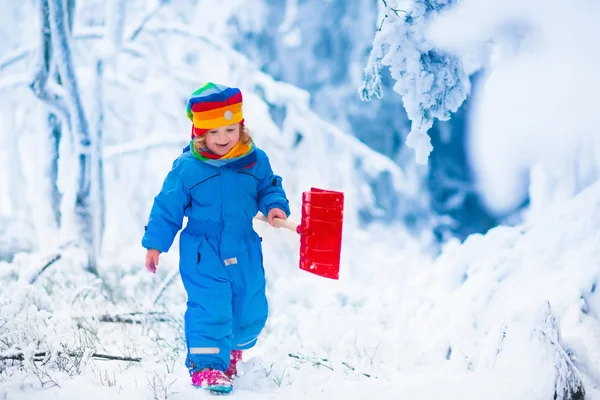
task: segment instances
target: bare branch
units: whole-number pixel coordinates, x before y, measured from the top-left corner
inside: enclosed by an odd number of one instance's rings
[[[382,0],[386,10],[389,10],[395,13],[395,15],[399,18],[403,18],[397,13],[402,12],[405,14],[405,19],[407,15],[408,17],[408,12],[404,10],[399,9],[395,9],[388,6],[386,0]],[[388,16],[388,13],[386,12],[382,20],[378,29],[378,33],[382,30],[384,22],[385,22]]]
[[[21,47],[11,51],[0,61],[0,73],[4,69],[18,62],[27,58],[33,52],[35,48],[32,46],[28,47]]]
[[[138,25],[129,36],[128,41],[134,41],[141,32],[145,27],[154,17],[159,12],[166,2],[160,1],[157,6],[144,16]]]

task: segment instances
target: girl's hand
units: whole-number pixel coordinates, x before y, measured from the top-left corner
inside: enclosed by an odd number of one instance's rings
[[[275,225],[273,225],[273,221],[275,218],[279,218],[283,220],[287,219],[286,213],[282,210],[278,208],[272,208],[268,213],[268,222],[270,225],[275,227]]]
[[[156,268],[158,264],[159,260],[159,256],[160,254],[159,250],[153,249],[151,249],[147,251],[146,260],[146,267],[148,271],[152,273],[156,273]]]

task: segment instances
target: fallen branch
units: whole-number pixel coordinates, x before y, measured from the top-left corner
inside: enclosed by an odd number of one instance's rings
[[[99,354],[94,353],[91,357],[94,358],[107,360],[116,361],[141,362],[141,358],[139,357],[133,357],[115,356],[111,355]]]
[[[115,361],[140,362],[142,358],[136,357],[126,357],[109,355],[94,353],[91,356],[91,358],[101,359]],[[5,361],[9,360],[16,361],[24,361],[25,359],[24,353],[16,353],[14,354],[0,356],[0,361]],[[40,362],[44,360],[49,354],[46,352],[36,352],[34,354],[33,361]],[[65,355],[71,357],[77,357],[81,355],[74,353],[68,353],[58,352],[57,355]]]
[[[99,321],[101,322],[114,323],[137,324],[142,324],[150,322],[172,322],[173,318],[164,313],[160,312],[132,312],[132,313],[112,315],[107,314],[100,316]]]

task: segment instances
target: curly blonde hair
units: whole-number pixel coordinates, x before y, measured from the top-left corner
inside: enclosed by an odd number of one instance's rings
[[[243,144],[247,144],[252,141],[249,129],[244,125],[240,125],[240,140]],[[196,151],[199,152],[206,148],[206,135],[207,133],[199,137],[193,138],[193,143]]]

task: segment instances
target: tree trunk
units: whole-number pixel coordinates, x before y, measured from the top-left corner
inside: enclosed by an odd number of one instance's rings
[[[59,189],[58,184],[59,158],[60,154],[59,151],[62,134],[62,124],[56,115],[50,112],[47,119],[50,145],[49,150],[50,155],[48,173],[50,189],[50,203],[56,228],[59,229],[61,225],[61,208],[62,194]]]
[[[66,99],[78,160],[75,207],[75,220],[79,242],[84,246],[89,258],[88,269],[92,272],[96,273],[97,256],[96,249],[97,248],[92,209],[94,202],[91,197],[92,193],[91,187],[92,181],[92,144],[88,122],[86,118],[79,89],[71,50],[69,30],[67,26],[69,16],[65,10],[65,0],[49,0],[49,7],[51,34],[53,49],[56,54],[56,63],[66,95]]]
[[[97,246],[96,251],[100,253],[102,245],[102,240],[105,229],[106,208],[105,199],[104,174],[103,164],[102,137],[104,117],[103,76],[104,78],[104,61],[99,58],[96,62],[96,68],[94,94],[93,118],[92,122],[95,145],[93,147],[92,156],[93,168],[92,172],[93,182],[92,186],[93,198],[98,201],[95,205],[94,222],[96,229]]]
[[[47,156],[41,161],[43,165],[40,182],[38,189],[41,193],[34,193],[33,197],[39,197],[38,206],[34,207],[34,222],[41,240],[48,234],[56,233],[60,227],[61,221],[60,205],[62,196],[58,187],[58,166],[60,141],[62,137],[62,124],[61,119],[67,119],[67,110],[60,97],[49,90],[47,85],[51,72],[53,54],[52,49],[48,0],[42,0],[40,4],[39,12],[40,34],[39,43],[40,49],[36,69],[36,74],[30,85],[31,91],[49,108],[44,118],[47,123],[45,127],[46,139],[49,143]],[[59,110],[61,114],[56,114],[50,110]]]

